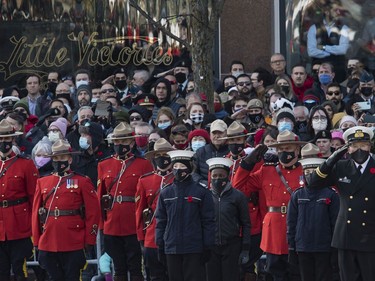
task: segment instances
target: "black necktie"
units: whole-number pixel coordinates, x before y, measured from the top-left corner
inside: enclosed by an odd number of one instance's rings
[[[360,165],[357,167],[357,171],[360,176],[362,173],[361,171],[362,167],[361,165]]]

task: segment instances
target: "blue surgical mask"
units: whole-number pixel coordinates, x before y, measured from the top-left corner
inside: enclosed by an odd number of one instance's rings
[[[84,137],[80,137],[79,142],[80,148],[84,150],[86,150],[90,147],[90,143],[89,145],[87,138]]]
[[[167,129],[170,125],[171,127],[171,122],[169,121],[170,122],[162,123],[158,123],[158,128],[159,128],[163,130]]]
[[[320,74],[319,77],[319,81],[321,84],[326,86],[327,85],[331,83],[332,82],[332,78],[330,74]]]
[[[290,122],[284,121],[280,121],[278,124],[278,128],[279,132],[286,131],[286,130],[291,131],[292,131],[292,124]]]
[[[205,141],[201,141],[197,140],[197,141],[192,142],[191,147],[194,152],[195,152],[200,148],[206,145],[206,142]]]

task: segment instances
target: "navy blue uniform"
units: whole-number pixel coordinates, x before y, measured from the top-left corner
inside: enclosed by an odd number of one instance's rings
[[[331,252],[331,243],[334,229],[338,213],[340,207],[338,194],[334,189],[330,188],[315,190],[308,188],[302,188],[297,190],[293,193],[288,207],[287,220],[287,235],[289,247],[298,253],[298,258],[302,281],[328,281],[332,280]]]
[[[160,249],[164,249],[167,261],[169,280],[190,280],[201,281],[205,280],[205,256],[203,253],[214,246],[215,240],[215,219],[213,199],[210,191],[193,181],[191,175],[190,177],[182,182],[175,181],[160,192],[156,214],[156,243]]]

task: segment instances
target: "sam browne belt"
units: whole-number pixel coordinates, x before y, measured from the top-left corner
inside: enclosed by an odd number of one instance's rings
[[[28,202],[28,197],[24,197],[14,200],[6,200],[0,201],[0,207],[5,208],[21,204],[27,202]]]

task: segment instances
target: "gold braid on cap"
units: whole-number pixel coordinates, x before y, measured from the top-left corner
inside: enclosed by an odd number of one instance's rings
[[[317,175],[322,178],[326,178],[328,175],[329,174],[325,174],[321,172],[319,167],[317,167],[316,170],[315,169]]]

